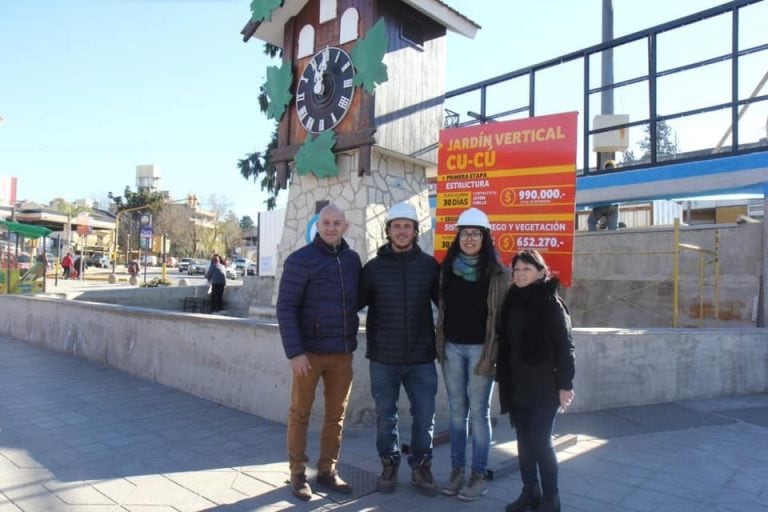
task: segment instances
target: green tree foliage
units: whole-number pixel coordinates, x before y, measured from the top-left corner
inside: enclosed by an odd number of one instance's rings
[[[676,135],[670,126],[664,121],[659,121],[656,125],[656,155],[658,160],[664,160],[678,153],[679,149]],[[650,125],[646,125],[643,129],[645,134],[643,139],[637,144],[642,152],[639,158],[635,156],[634,151],[630,149],[623,153],[622,164],[624,165],[645,163],[650,162],[651,154]]]
[[[268,156],[271,150],[277,147],[277,127],[275,127],[270,142],[263,152],[258,151],[248,154],[245,158],[238,160],[237,166],[242,176],[246,179],[251,179],[255,182],[260,179],[260,186],[262,190],[266,190],[270,195],[266,201],[267,210],[271,210],[275,208],[278,195],[280,191],[277,181],[276,169],[268,162]]]
[[[166,200],[165,196],[159,192],[146,189],[141,189],[135,192],[126,186],[122,196],[117,196],[110,192],[108,194],[109,199],[113,202],[114,210],[118,215],[122,210],[137,209],[120,216],[118,242],[120,247],[126,248],[126,257],[130,251],[138,249],[139,241],[138,233],[132,232],[138,229],[138,219],[141,214],[150,214],[154,218],[158,218]]]
[[[277,147],[278,133],[276,123],[270,141],[264,151],[255,151],[238,160],[237,165],[241,175],[246,179],[255,181],[260,180],[260,188],[271,194],[265,202],[268,210],[274,209],[280,190],[277,183],[276,168],[269,163],[268,156],[271,150]],[[267,113],[269,106],[269,99],[265,87],[261,85],[258,101],[261,112]],[[264,47],[264,53],[273,58],[282,56],[282,49],[274,45],[267,43]]]
[[[117,196],[110,192],[108,194],[109,199],[112,201],[117,212],[131,208],[137,208],[146,206],[146,210],[154,213],[158,213],[166,200],[166,196],[159,192],[146,189],[141,189],[135,192],[130,189],[130,187],[126,186],[122,196]]]
[[[255,227],[255,224],[253,220],[250,216],[246,215],[241,218],[239,223],[240,227],[242,230],[246,230],[251,229]]]

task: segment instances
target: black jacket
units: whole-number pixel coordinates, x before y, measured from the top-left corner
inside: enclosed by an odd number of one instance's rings
[[[417,364],[435,360],[435,331],[431,303],[437,303],[439,267],[435,259],[425,253],[415,244],[412,250],[402,253],[394,252],[388,243],[379,249],[377,255],[364,266],[361,277],[360,308],[368,306],[367,323],[367,357],[374,361],[389,364]]]
[[[501,412],[508,412],[516,406],[559,405],[559,390],[573,390],[574,366],[574,346],[572,340],[571,323],[567,308],[557,293],[558,280],[551,279],[546,281],[540,281],[523,288],[511,287],[507,293],[499,317],[499,351],[497,361],[497,375]]]

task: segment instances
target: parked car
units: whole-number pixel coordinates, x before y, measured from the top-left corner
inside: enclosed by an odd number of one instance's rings
[[[94,266],[101,268],[107,268],[111,265],[109,257],[105,255],[101,254],[94,254],[86,260],[86,267]]]
[[[194,262],[194,258],[181,258],[178,262],[178,268],[179,272],[184,272],[188,271],[188,266],[189,268],[190,263]]]
[[[146,266],[157,266],[159,265],[158,258],[156,255],[145,254],[142,258],[142,264]]]
[[[237,271],[234,265],[235,264],[230,264],[225,267],[225,274],[227,279],[233,279],[231,280],[237,279]]]
[[[188,266],[188,271],[187,271],[189,275],[198,274],[204,274],[207,272],[210,262],[206,260],[193,260]]]
[[[17,268],[27,270],[31,267],[32,263],[32,258],[29,254],[24,252],[20,252],[17,257]]]
[[[234,265],[238,276],[251,275],[255,275],[255,267],[251,261],[245,258],[236,258],[234,261]]]
[[[14,252],[4,250],[3,246],[0,246],[0,268],[12,268],[10,269],[18,268],[17,266],[16,257]]]

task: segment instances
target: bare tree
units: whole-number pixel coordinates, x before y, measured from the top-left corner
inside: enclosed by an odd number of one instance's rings
[[[155,222],[159,232],[165,235],[171,242],[171,254],[178,256],[196,256],[196,227],[192,217],[191,209],[185,204],[170,204],[164,206],[158,215]]]
[[[206,251],[210,254],[217,253],[222,254],[226,254],[226,242],[224,237],[225,227],[227,220],[227,216],[232,213],[230,209],[231,201],[227,198],[223,197],[219,197],[213,194],[208,199],[206,211],[213,214],[210,225],[205,231],[203,238],[203,245]]]
[[[67,222],[64,228],[64,233],[66,241],[66,251],[71,250],[72,240],[71,226],[73,220],[80,212],[84,212],[90,209],[86,207],[75,203],[68,202],[58,198],[51,202],[51,206],[55,208],[59,212],[67,216]]]
[[[224,244],[224,254],[232,254],[236,248],[242,244],[243,236],[243,230],[240,222],[235,214],[231,211],[229,211],[224,220],[221,227],[222,240]]]

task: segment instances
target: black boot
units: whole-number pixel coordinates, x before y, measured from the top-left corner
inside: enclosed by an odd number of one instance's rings
[[[537,481],[535,484],[524,484],[522,491],[517,500],[509,504],[505,508],[505,512],[524,512],[528,510],[537,510],[542,499],[542,493]],[[559,500],[558,502],[558,511],[559,509]]]
[[[554,494],[556,495],[550,497],[546,496],[542,498],[541,504],[537,510],[539,512],[560,512],[561,508],[560,505],[559,494]]]

